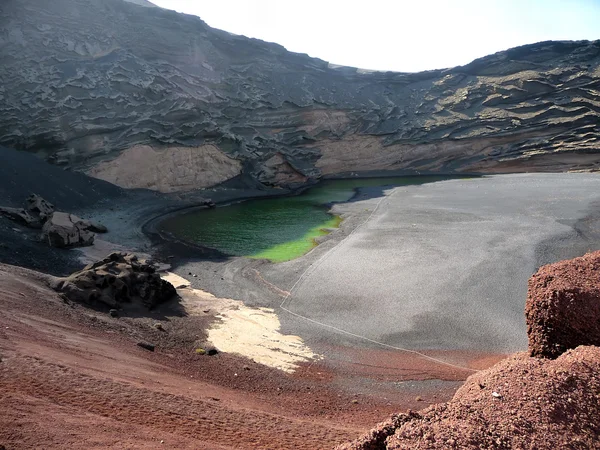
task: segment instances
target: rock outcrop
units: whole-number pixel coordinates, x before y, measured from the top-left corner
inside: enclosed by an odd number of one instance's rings
[[[138,305],[150,309],[176,296],[176,290],[170,283],[162,279],[153,266],[144,260],[139,260],[136,255],[118,252],[111,254],[104,259],[88,266],[66,278],[58,280],[54,287],[58,291],[64,294],[67,299],[92,306],[119,309],[128,305]]]
[[[530,356],[549,358],[554,359],[566,351],[582,345],[600,346],[600,252],[594,252],[581,257],[544,266],[530,279],[526,309]]]
[[[93,245],[95,233],[104,233],[108,231],[106,227],[99,223],[82,219],[72,214],[56,211],[53,205],[37,194],[32,194],[26,200],[26,208],[0,207],[0,214],[25,226],[36,229],[43,229],[39,239],[51,246],[60,248]]]
[[[36,194],[32,194],[26,199],[27,209],[30,213],[36,216],[41,222],[45,222],[55,211],[54,205],[48,202],[43,198]]]
[[[91,224],[76,216],[68,213],[60,212],[54,212],[44,224],[42,229],[41,240],[45,242],[51,247],[56,247],[60,248],[86,246],[92,245],[94,241],[95,235],[89,228]]]
[[[80,170],[125,187],[144,187],[167,192],[190,190],[224,181],[242,174],[266,185],[293,186],[330,174],[379,170],[415,172],[489,172],[595,170],[599,168],[600,42],[545,42],[507,50],[460,67],[416,73],[373,72],[346,67],[335,67],[322,60],[286,51],[283,47],[210,28],[201,19],[150,6],[145,1],[101,0],[21,0],[0,3],[0,144],[35,153],[55,164]],[[139,177],[132,176],[134,160],[138,162]]]
[[[339,446],[338,450],[367,450],[390,449],[400,450],[467,449],[510,449],[553,450],[559,448],[592,449],[597,448],[600,441],[600,423],[597,419],[600,412],[600,348],[583,346],[563,354],[556,360],[532,358],[524,353],[517,354],[484,371],[471,376],[448,403],[435,405],[417,413],[399,414],[356,442]]]
[[[40,221],[38,217],[33,216],[30,212],[23,208],[0,207],[0,215],[10,219],[22,225],[32,228],[40,228],[43,226],[43,222]]]
[[[526,310],[530,354],[519,353],[502,361],[491,368],[472,375],[448,403],[435,405],[422,411],[396,415],[357,441],[339,446],[340,450],[414,449],[510,449],[600,448],[600,303],[600,251],[578,258],[544,266],[530,279]]]
[[[0,214],[25,226],[36,229],[42,228],[43,225],[54,212],[54,206],[35,193],[26,198],[26,207],[24,208],[0,207]]]

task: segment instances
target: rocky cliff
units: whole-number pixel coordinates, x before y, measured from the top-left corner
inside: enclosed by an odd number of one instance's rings
[[[124,0],[4,0],[0,6],[0,144],[35,153],[53,163],[79,170],[125,187],[143,187],[163,191],[183,191],[213,185],[242,174],[268,185],[292,185],[332,174],[385,170],[471,172],[591,170],[600,167],[599,137],[600,89],[600,42],[547,42],[524,46],[485,57],[461,67],[417,73],[372,72],[346,67],[335,67],[322,60],[286,51],[283,47],[210,28],[199,18]]]

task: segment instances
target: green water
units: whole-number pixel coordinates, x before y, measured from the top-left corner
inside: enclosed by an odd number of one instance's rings
[[[355,193],[355,188],[364,187],[395,186],[420,184],[448,179],[453,177],[429,176],[371,178],[324,181],[297,196],[257,199],[211,209],[199,210],[170,218],[161,224],[161,228],[179,238],[205,247],[214,248],[230,255],[269,259],[274,262],[288,261],[306,253],[316,245],[315,238],[327,234],[329,229],[338,227],[342,219],[327,212],[329,203],[348,201]]]

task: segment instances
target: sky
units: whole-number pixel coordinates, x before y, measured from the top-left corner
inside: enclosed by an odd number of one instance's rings
[[[600,39],[600,0],[316,0],[150,0],[158,6],[199,16],[211,26],[233,33],[277,43],[294,52],[304,53],[333,63],[366,69],[410,72],[463,65],[477,58],[516,46],[547,40],[561,40]]]

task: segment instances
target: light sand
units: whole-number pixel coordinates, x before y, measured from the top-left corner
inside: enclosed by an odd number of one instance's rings
[[[290,373],[296,369],[298,363],[320,358],[298,336],[281,334],[280,329],[281,325],[278,317],[273,309],[267,308],[251,308],[244,305],[241,301],[216,297],[209,293],[198,289],[191,288],[189,281],[175,274],[167,272],[162,277],[174,285],[182,299],[181,304],[189,315],[200,315],[212,313],[220,320],[214,323],[208,331],[208,339],[219,351],[238,354],[249,358],[258,363]]]

